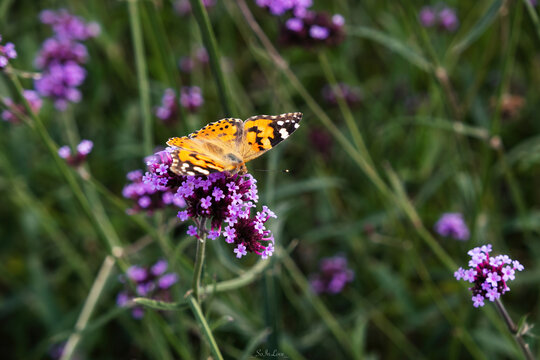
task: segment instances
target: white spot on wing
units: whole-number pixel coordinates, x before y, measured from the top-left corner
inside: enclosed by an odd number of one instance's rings
[[[289,137],[289,134],[287,130],[288,129],[282,128],[279,132],[282,138],[283,139],[287,139],[285,138]]]
[[[277,125],[281,126],[285,123],[284,122],[280,120],[280,121],[277,122]]]
[[[207,175],[209,174],[209,171],[200,167],[196,166],[197,167],[193,167],[194,170],[202,174]]]

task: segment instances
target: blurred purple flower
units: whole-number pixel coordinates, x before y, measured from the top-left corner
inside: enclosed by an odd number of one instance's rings
[[[312,6],[312,0],[256,0],[257,6],[265,8],[272,14],[278,16],[284,15],[287,12],[292,12],[295,16],[300,17],[307,13],[307,9]]]
[[[311,276],[310,277],[310,283],[313,290],[316,294],[326,293],[335,294],[341,292],[344,288],[346,284],[351,282],[354,278],[354,272],[347,267],[347,259],[341,255],[322,259],[320,263],[320,272]]]
[[[20,123],[23,119],[20,119],[18,114],[27,115],[26,109],[23,105],[19,104],[15,104],[10,98],[4,98],[3,101],[7,109],[3,110],[1,116],[4,121],[10,122],[14,124]],[[42,100],[35,91],[29,90],[24,90],[23,95],[28,102],[31,110],[36,114],[39,113],[42,106]]]
[[[469,239],[470,233],[468,228],[463,218],[462,214],[458,213],[444,213],[435,225],[435,231],[440,235],[446,237],[451,237],[457,240],[465,241]]]
[[[348,105],[352,107],[362,103],[362,99],[360,89],[349,85],[344,83],[337,83],[338,89],[333,88],[330,84],[325,85],[321,91],[323,99],[328,103],[332,105],[337,105],[338,101],[336,100],[342,95]]]
[[[436,25],[441,29],[452,32],[458,28],[459,24],[459,20],[455,10],[446,6],[442,5],[438,5],[434,6],[426,6],[422,7],[419,13],[418,17],[420,22],[422,26],[427,27],[432,27]]]
[[[331,159],[331,152],[333,144],[333,140],[331,135],[325,130],[320,128],[312,128],[309,133],[308,137],[312,147],[319,153],[320,153],[323,158],[327,159]]]
[[[469,263],[469,269],[466,270],[460,267],[453,275],[458,280],[462,279],[474,285],[470,289],[473,295],[472,299],[474,307],[480,307],[484,306],[484,300],[487,299],[492,302],[511,289],[507,286],[507,282],[514,280],[516,271],[521,271],[525,268],[518,261],[514,261],[507,255],[500,255],[491,258],[489,254],[492,250],[492,246],[490,244],[472,249],[467,254],[472,257]]]
[[[2,38],[0,35],[0,70],[5,68],[8,64],[10,59],[14,59],[17,57],[17,53],[15,49],[15,47],[13,43],[9,42],[3,45],[1,44]]]
[[[86,70],[81,66],[86,63],[88,56],[87,48],[80,41],[97,36],[100,31],[99,25],[95,23],[86,23],[80,18],[71,14],[65,8],[57,11],[47,10],[41,11],[40,18],[42,23],[50,25],[54,31],[54,36],[44,41],[35,61],[36,66],[43,71],[41,77],[35,80],[34,85],[36,90],[41,96],[52,98],[57,109],[61,111],[65,110],[70,102],[75,103],[80,101],[82,97],[79,87],[84,81],[86,77]]]
[[[85,160],[91,151],[93,147],[93,142],[89,140],[82,140],[77,146],[77,152],[73,155],[69,146],[65,145],[59,148],[58,155],[65,160],[69,165],[73,167],[77,167],[81,165]]]
[[[331,46],[339,44],[344,38],[344,27],[345,19],[340,15],[329,16],[327,13],[309,11],[303,17],[294,17],[290,18],[282,25],[280,33],[280,41],[286,45],[299,45],[307,47],[312,47],[318,45],[326,45]]]
[[[196,86],[189,87],[185,86],[181,88],[180,100],[180,104],[190,112],[195,112],[204,102],[202,95],[201,89]]]
[[[176,94],[173,89],[169,88],[165,90],[165,91],[161,100],[161,105],[155,109],[155,114],[164,124],[170,125],[174,123],[178,118],[178,106],[177,102],[178,100]]]
[[[171,301],[170,289],[179,279],[177,273],[165,273],[168,266],[167,262],[162,259],[150,267],[146,267],[135,265],[131,266],[126,272],[126,274],[121,276],[118,280],[124,285],[124,289],[118,293],[116,302],[118,307],[125,307],[131,305],[131,299],[135,297],[142,296],[153,299],[163,301]],[[144,309],[135,305],[132,309],[132,316],[137,319],[143,318],[144,313]],[[128,279],[133,283],[133,287],[124,280]]]

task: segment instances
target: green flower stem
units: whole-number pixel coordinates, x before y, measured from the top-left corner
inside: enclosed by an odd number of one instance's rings
[[[515,324],[509,315],[505,308],[500,299],[496,299],[495,304],[501,316],[505,322],[510,332],[511,332],[522,351],[524,356],[527,360],[531,360],[535,359],[528,345],[525,341],[522,336],[522,332],[520,330]]]
[[[84,304],[81,312],[75,325],[75,331],[71,334],[66,343],[62,356],[59,360],[70,360],[81,339],[81,334],[85,329],[92,313],[96,305],[115,264],[115,258],[109,255],[108,255],[103,262],[103,263],[88,295]]]
[[[31,128],[35,130],[42,139],[60,171],[66,180],[73,193],[79,202],[95,228],[97,232],[105,241],[111,250],[121,246],[115,233],[111,233],[108,229],[104,228],[94,212],[90,203],[82,190],[73,173],[64,160],[59,157],[57,153],[57,146],[50,136],[40,118],[32,110],[29,103],[23,95],[23,88],[17,76],[12,71],[6,71],[18,93],[19,98],[32,120],[32,124]]]
[[[141,26],[138,2],[137,0],[127,0],[132,38],[135,53],[135,57],[139,94],[139,99],[143,124],[143,149],[145,154],[149,154],[152,152],[153,144],[153,133],[152,120],[150,108],[149,85],[146,60],[144,54],[144,43]]]
[[[314,308],[334,336],[337,341],[348,354],[353,359],[359,358],[358,350],[353,347],[349,341],[350,337],[340,324],[338,321],[319,298],[311,295],[309,284],[303,275],[289,255],[283,252],[283,264],[293,279],[303,291],[305,295],[309,297]]]
[[[220,56],[213,30],[205,8],[203,5],[201,0],[190,0],[192,9],[202,35],[204,45],[208,52],[210,65],[218,91],[219,96],[225,116],[232,116],[236,113],[228,91],[220,63]]]
[[[194,294],[190,294],[187,299],[188,303],[192,310],[195,317],[198,321],[209,344],[210,348],[216,359],[223,360],[223,357],[220,351],[214,338],[211,330],[203,314],[198,301],[195,297]]]
[[[204,263],[205,251],[206,240],[207,236],[206,229],[206,218],[202,218],[201,222],[197,222],[198,232],[197,248],[196,253],[196,258],[194,266],[194,272],[193,276],[192,285],[193,296],[198,303],[200,303],[200,280]]]

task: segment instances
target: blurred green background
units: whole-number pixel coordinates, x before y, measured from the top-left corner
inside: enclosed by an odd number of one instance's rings
[[[503,300],[515,322],[525,316],[531,325],[539,322],[538,282],[540,278],[539,139],[540,31],[537,7],[527,1],[448,1],[460,22],[455,31],[423,26],[419,13],[424,5],[443,6],[440,2],[314,1],[312,9],[345,16],[344,38],[340,44],[307,46],[283,44],[280,30],[287,16],[275,16],[252,1],[219,0],[206,9],[217,45],[230,113],[224,109],[220,87],[210,64],[197,63],[189,73],[178,67],[181,57],[192,56],[204,43],[196,13],[179,14],[172,1],[0,1],[0,35],[17,46],[18,58],[11,61],[24,88],[31,89],[34,83],[26,75],[37,71],[34,60],[44,40],[53,35],[50,27],[38,21],[41,10],[66,8],[72,14],[101,25],[101,34],[83,42],[89,51],[81,101],[60,112],[45,98],[38,121],[1,124],[0,153],[0,346],[6,359],[58,358],[52,349],[71,337],[99,270],[107,270],[90,316],[78,333],[76,359],[197,359],[212,356],[202,333],[188,307],[173,311],[146,310],[143,320],[132,319],[130,310],[116,306],[116,296],[123,286],[116,278],[133,264],[148,266],[165,257],[180,279],[172,288],[172,301],[181,301],[190,287],[196,245],[171,207],[151,214],[126,215],[133,202],[121,197],[127,172],[144,167],[143,158],[161,147],[170,136],[182,136],[225,116],[239,117],[300,111],[305,114],[300,129],[287,141],[247,166],[258,181],[261,200],[279,214],[271,226],[279,248],[275,255],[262,266],[253,254],[238,260],[223,240],[208,243],[203,282],[207,285],[249,274],[246,284],[208,297],[202,307],[225,359],[260,357],[258,351],[274,350],[291,359],[520,358],[521,353],[491,303],[480,309],[473,308],[467,287],[453,279],[453,271],[468,263],[467,250],[491,242],[495,254],[506,254],[524,264],[526,270],[516,278]],[[356,277],[338,294],[316,294],[309,288],[309,277],[319,271],[320,259],[343,254]],[[205,104],[192,114],[181,108],[178,121],[167,126],[154,115],[166,87],[179,92],[182,86],[200,86]],[[432,227],[444,212],[461,212],[472,233],[468,242],[438,236]],[[69,168],[54,154],[60,145],[76,145],[80,139],[91,139],[95,144],[83,168]],[[351,101],[329,99],[324,88],[335,83],[345,83],[355,96]],[[0,74],[0,96],[20,100],[8,74]],[[133,29],[141,30],[145,65],[138,74]],[[535,337],[526,337],[536,354]],[[254,22],[245,20],[251,12]]]

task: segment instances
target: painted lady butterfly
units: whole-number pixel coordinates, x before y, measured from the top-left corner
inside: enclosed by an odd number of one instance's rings
[[[168,140],[167,145],[175,148],[172,153],[173,161],[170,170],[179,175],[207,175],[213,172],[228,171],[232,173],[247,173],[245,163],[258,157],[284,140],[297,129],[302,118],[302,112],[280,114],[276,116],[264,115],[253,116],[244,121],[233,118],[226,118],[207,125],[200,130],[185,137],[175,137]]]

